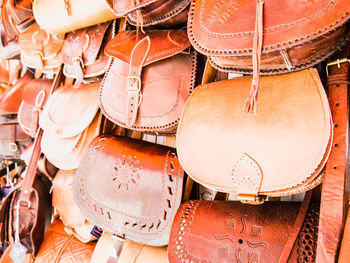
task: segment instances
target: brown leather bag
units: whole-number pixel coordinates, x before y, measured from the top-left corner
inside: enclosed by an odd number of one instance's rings
[[[335,2],[331,0],[323,1],[292,1],[288,0],[278,1],[251,1],[237,0],[233,2],[228,0],[194,0],[191,5],[188,26],[189,38],[195,49],[208,56],[212,65],[220,70],[241,73],[252,73],[253,69],[252,57],[258,55],[257,61],[260,65],[260,74],[274,74],[299,70],[313,66],[326,58],[344,44],[346,28],[345,24],[350,16],[350,0],[343,0]],[[253,43],[257,44],[255,48]]]
[[[54,36],[39,27],[36,23],[19,36],[19,44],[21,51],[21,60],[23,64],[28,67],[35,69],[35,77],[37,78],[41,77],[42,73],[56,73],[62,63],[62,56],[61,52],[64,42],[64,34]]]
[[[63,86],[53,93],[44,108],[40,116],[39,125],[44,131],[43,138],[41,143],[42,151],[50,162],[60,169],[67,170],[76,169],[78,166],[83,153],[93,138],[99,135],[102,116],[98,111],[98,95],[100,83],[92,83],[90,84],[82,84],[77,90],[70,84]]]
[[[114,0],[113,8],[118,16],[123,16],[127,15],[128,22],[133,25],[136,26],[140,25],[142,27],[157,25],[167,27],[172,27],[183,24],[187,22],[188,12],[188,8],[191,0],[143,0],[139,1],[133,0],[132,1],[126,0]]]
[[[91,241],[95,239],[90,233],[93,228],[93,225],[87,221],[81,213],[73,198],[73,194],[72,190],[73,180],[77,170],[59,170],[56,175],[53,181],[52,190],[52,205],[56,208],[56,212],[65,226],[65,230],[68,234],[72,234],[82,242],[86,243]]]
[[[62,55],[64,64],[64,73],[67,77],[76,78],[74,85],[75,87],[79,87],[84,78],[96,77],[104,74],[110,65],[111,61],[111,58],[104,54],[104,48],[108,41],[114,37],[115,33],[115,21],[109,22],[78,30],[67,35],[62,51]]]
[[[93,243],[82,243],[72,235],[68,235],[64,230],[64,224],[59,220],[55,220],[50,226],[44,238],[43,242],[37,255],[34,262],[37,263],[46,263],[50,262],[55,263],[69,263],[74,262],[85,263],[89,263],[95,246]]]
[[[88,221],[121,238],[144,244],[155,246],[162,246],[168,243],[171,224],[181,200],[183,180],[183,171],[179,163],[174,149],[169,147],[138,140],[108,135],[104,135],[96,138],[89,146],[83,157],[73,182],[73,196],[82,213]]]
[[[180,114],[184,104],[193,90],[195,83],[197,59],[196,53],[189,50],[190,46],[185,29],[177,30],[150,31],[145,35],[137,35],[136,31],[126,31],[118,33],[107,45],[105,51],[107,55],[114,57],[112,64],[105,76],[102,85],[100,96],[100,107],[103,114],[110,120],[118,125],[140,131],[162,133],[175,133]]]
[[[177,148],[181,164],[190,177],[207,187],[223,192],[235,193],[243,201],[262,201],[264,196],[281,196],[294,194],[314,188],[322,181],[322,170],[328,158],[332,142],[333,132],[331,115],[327,97],[316,70],[311,68],[306,70],[277,76],[266,76],[261,78],[261,90],[259,96],[259,112],[255,115],[243,113],[243,105],[250,88],[251,78],[245,77],[217,82],[199,86],[195,90],[188,101],[183,111],[177,133]]]
[[[278,263],[315,262],[319,204],[312,202],[308,208],[308,199],[300,205],[296,202],[267,202],[260,206],[252,206],[233,201],[206,201],[192,200],[184,203],[180,206],[173,223],[168,249],[168,258],[170,263],[185,262],[218,262],[222,263],[237,262],[274,262]]]

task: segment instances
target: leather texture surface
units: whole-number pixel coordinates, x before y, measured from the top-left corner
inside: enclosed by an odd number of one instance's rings
[[[183,171],[176,156],[175,149],[143,141],[108,135],[104,135],[96,138],[89,146],[83,157],[74,179],[73,190],[73,196],[83,215],[92,223],[111,233],[132,241],[155,246],[167,245],[168,241],[171,225],[177,209],[181,201],[183,178]]]
[[[242,262],[279,262],[283,263],[308,262],[314,262],[317,236],[317,223],[319,206],[310,205],[304,223],[294,244],[292,252],[286,261],[281,261],[280,257],[294,225],[300,205],[296,202],[270,202],[257,206],[246,205],[236,201],[204,201],[192,200],[184,203],[180,206],[173,223],[168,249],[168,258],[170,263],[192,261],[214,263]]]
[[[341,242],[341,246],[339,256],[339,263],[347,263],[350,257],[350,214],[348,214],[346,221],[345,227],[342,240]]]
[[[113,247],[114,243],[114,239],[113,239],[111,234],[105,231],[104,231],[101,236],[98,240],[95,247],[90,263],[107,263],[109,258],[110,252]]]
[[[335,51],[343,38],[346,29],[344,25],[350,16],[350,0],[334,1],[330,0],[314,1],[308,1],[300,0],[296,1],[284,0],[282,1],[265,1],[263,9],[263,43],[261,61],[261,73],[273,74],[309,67],[319,62]],[[255,23],[256,1],[237,0],[233,1],[217,0],[193,0],[189,14],[188,31],[190,40],[193,46],[200,52],[209,56],[213,65],[221,70],[237,72],[251,73],[252,65],[253,42]],[[292,67],[288,69],[287,65],[289,61]]]
[[[84,28],[68,34],[63,47],[62,54],[64,64],[64,73],[66,76],[76,78],[75,86],[78,87],[84,78],[94,77],[105,73],[111,62],[111,58],[110,58],[104,54],[104,48],[108,41],[114,38],[115,22],[108,22],[100,24],[88,28]]]
[[[43,73],[52,73],[57,72],[59,67],[62,63],[62,56],[61,52],[64,42],[64,34],[58,35],[54,37],[53,35],[40,28],[38,24],[34,23],[29,29],[22,33],[19,37],[19,44],[21,51],[21,62],[27,67],[35,69],[35,75],[38,79]]]
[[[251,78],[247,77],[221,81],[200,86],[196,88],[184,108],[177,133],[177,146],[180,162],[187,173],[196,181],[208,187],[219,191],[240,194],[277,196],[290,195],[310,189],[318,185],[322,180],[321,172],[329,155],[332,139],[333,130],[330,109],[325,92],[316,70],[310,69],[278,76],[267,76],[261,78],[261,86],[259,94],[259,107],[257,115],[243,113],[243,106],[250,89]]]
[[[85,0],[68,0],[66,6],[64,1],[58,0],[33,0],[33,12],[36,20],[40,27],[54,34],[66,33],[68,32],[106,22],[118,18],[113,11],[110,0],[91,0],[89,3]],[[60,20],[60,24],[56,22]]]
[[[102,115],[98,113],[98,95],[100,83],[82,84],[77,90],[71,85],[63,86],[51,95],[42,112],[39,122],[40,127],[44,130],[41,146],[43,152],[49,161],[57,167],[64,170],[69,170],[77,168],[84,151],[93,138],[99,134]]]
[[[167,247],[156,247],[148,246],[130,241],[126,240],[123,245],[122,251],[121,252],[118,258],[118,262],[129,263],[150,263],[148,262],[157,263],[167,263]]]
[[[65,226],[66,232],[73,234],[77,238],[81,241],[85,243],[93,240],[94,238],[90,233],[93,227],[93,225],[87,221],[81,213],[79,208],[76,204],[73,198],[73,194],[72,190],[73,180],[77,170],[59,170],[56,175],[53,181],[52,192],[52,204],[56,209],[57,214],[59,215],[61,220]]]
[[[195,52],[186,52],[190,45],[185,30],[154,30],[136,38],[136,31],[126,31],[118,33],[106,46],[105,53],[114,58],[111,66],[104,77],[100,94],[100,108],[104,115],[113,122],[123,127],[128,127],[135,130],[150,132],[175,133],[180,113],[195,84],[197,57]]]
[[[55,263],[89,263],[95,246],[91,243],[82,243],[77,239],[65,233],[64,228],[64,224],[59,220],[55,220],[50,226],[46,234],[37,256],[34,262],[37,263],[46,263],[50,262]]]

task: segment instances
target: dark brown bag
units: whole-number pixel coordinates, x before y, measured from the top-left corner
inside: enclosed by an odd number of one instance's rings
[[[236,201],[197,201],[193,200],[183,203],[176,214],[172,228],[168,249],[168,258],[170,263],[185,262],[216,262],[224,263],[239,262],[277,262],[281,263],[310,262],[315,262],[319,204],[313,203],[309,205],[310,197],[310,192],[302,204],[295,202],[270,202],[257,206],[246,205]]]

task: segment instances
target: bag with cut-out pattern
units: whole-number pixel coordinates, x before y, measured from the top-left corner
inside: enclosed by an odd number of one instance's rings
[[[82,159],[73,183],[73,196],[82,213],[88,221],[121,238],[148,245],[157,246],[167,245],[173,219],[181,201],[183,180],[183,170],[179,164],[176,154],[175,149],[169,147],[138,140],[108,135],[96,137],[89,146]]]

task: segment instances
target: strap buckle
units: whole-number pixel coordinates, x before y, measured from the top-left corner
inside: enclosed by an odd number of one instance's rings
[[[141,80],[140,76],[130,75],[127,78],[127,92],[130,93],[140,93],[141,91]]]
[[[327,77],[329,77],[329,73],[328,68],[331,66],[337,65],[338,67],[339,68],[340,68],[340,64],[348,62],[350,65],[350,59],[346,58],[342,58],[340,59],[339,59],[332,61],[328,63],[327,63],[326,67],[326,71]]]
[[[266,196],[260,196],[248,194],[238,194],[237,197],[238,200],[242,203],[246,204],[259,205],[264,203]]]

